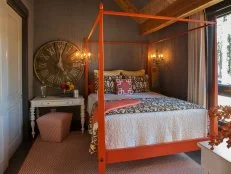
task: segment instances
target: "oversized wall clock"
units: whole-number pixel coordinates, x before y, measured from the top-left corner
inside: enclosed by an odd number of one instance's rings
[[[80,79],[83,73],[84,69],[84,65],[82,61],[83,60],[76,61],[75,56],[76,58],[76,54],[80,51],[78,47],[71,43],[67,41],[53,41],[46,43],[39,48],[35,55],[34,62],[34,70],[37,77],[40,81],[43,84],[52,87],[59,87],[61,83],[65,83],[65,82],[69,81],[76,85]]]

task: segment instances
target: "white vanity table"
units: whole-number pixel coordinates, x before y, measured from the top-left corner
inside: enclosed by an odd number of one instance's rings
[[[208,144],[208,141],[204,141],[206,142],[202,142],[198,143],[198,145],[201,149],[201,163],[203,170],[203,174],[230,174],[231,172],[231,148],[229,149],[227,148],[227,144],[228,143],[224,142],[218,146],[215,146],[213,151],[209,149],[212,147]]]
[[[80,96],[78,98],[66,97],[52,96],[48,96],[45,98],[37,97],[31,100],[31,105],[30,110],[31,116],[30,116],[32,132],[32,136],[34,139],[35,133],[35,124],[36,118],[40,117],[39,116],[39,108],[42,107],[52,107],[71,106],[80,106],[81,114],[80,113],[81,119],[81,131],[84,132],[85,115],[84,106],[84,98]],[[36,111],[36,117],[35,114],[35,109]]]

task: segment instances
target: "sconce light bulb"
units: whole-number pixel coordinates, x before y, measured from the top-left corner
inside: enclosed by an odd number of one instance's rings
[[[75,56],[78,57],[80,53],[78,51],[77,53],[76,51]]]
[[[89,51],[88,56],[89,57],[91,57],[91,53]]]

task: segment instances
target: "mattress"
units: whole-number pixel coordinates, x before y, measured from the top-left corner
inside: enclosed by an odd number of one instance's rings
[[[192,139],[198,138],[202,138],[207,136],[207,126],[208,122],[207,111],[206,109],[189,109],[187,110],[166,111],[156,112],[125,114],[109,115],[105,117],[105,137],[106,149],[112,149],[125,148],[162,143]],[[150,92],[146,93],[142,93],[130,95],[105,94],[105,100],[115,100],[131,98],[147,98],[163,96],[157,93]],[[88,112],[91,113],[93,106],[97,101],[97,94],[93,93],[88,96]]]

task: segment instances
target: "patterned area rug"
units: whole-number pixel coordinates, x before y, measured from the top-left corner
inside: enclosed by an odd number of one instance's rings
[[[61,143],[52,143],[44,142],[38,137],[32,147],[20,170],[19,174],[97,174],[97,160],[96,155],[89,155],[88,150],[89,142],[90,138],[87,133],[83,134],[79,132],[73,132]],[[182,154],[160,157],[142,160],[128,162],[116,164],[109,165],[107,168],[107,173],[112,174],[201,174],[202,172],[201,166],[192,160],[186,155],[182,153]]]

